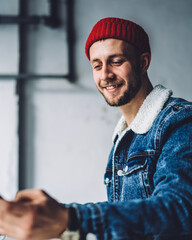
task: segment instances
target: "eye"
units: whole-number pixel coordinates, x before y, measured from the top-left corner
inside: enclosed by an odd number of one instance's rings
[[[118,60],[112,60],[111,63],[112,65],[119,66],[125,61],[121,59],[116,59]]]
[[[95,64],[92,66],[94,70],[100,70],[102,66],[101,64]]]
[[[116,65],[121,64],[123,62],[121,61],[113,61],[112,63]]]

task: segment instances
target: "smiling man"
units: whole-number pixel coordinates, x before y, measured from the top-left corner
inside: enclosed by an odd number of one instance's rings
[[[93,75],[96,86],[109,105],[119,107],[122,112],[122,116],[118,123],[113,135],[113,146],[108,161],[104,178],[109,201],[97,203],[62,205],[56,201],[44,192],[39,190],[27,190],[19,192],[14,201],[8,202],[2,199],[0,201],[0,233],[13,237],[25,240],[58,238],[65,239],[85,239],[92,234],[92,239],[105,240],[139,240],[144,239],[173,240],[192,240],[192,234],[192,104],[182,99],[171,97],[172,91],[159,84],[153,88],[147,73],[151,58],[151,51],[148,36],[142,27],[128,20],[116,18],[104,18],[95,24],[86,42],[85,51],[93,69]]]
[[[124,114],[126,113],[128,123],[133,119],[139,108],[145,98],[152,89],[152,86],[150,82],[147,74],[147,70],[150,62],[150,52],[140,54],[140,51],[135,48],[127,42],[117,39],[113,39],[109,38],[111,39],[107,39],[94,42],[90,47],[90,61],[93,68],[93,76],[97,87],[100,92],[104,97],[107,103],[111,106],[119,106]],[[127,110],[131,110],[128,113]]]
[[[90,48],[90,53],[91,57],[90,61],[92,65],[93,69],[93,74],[96,85],[98,89],[103,95],[109,105],[114,106],[121,106],[126,104],[132,100],[135,96],[139,90],[141,86],[141,73],[140,68],[138,68],[140,61],[137,51],[129,44],[121,40],[113,39],[107,39],[95,42]],[[148,65],[150,59],[149,53],[142,57],[142,61],[144,62],[146,56]],[[133,65],[133,59],[137,61]]]

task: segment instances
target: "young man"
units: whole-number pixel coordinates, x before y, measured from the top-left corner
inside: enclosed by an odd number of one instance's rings
[[[147,74],[147,70],[150,64],[151,52],[147,34],[139,25],[127,20],[115,18],[106,18],[99,21],[94,27],[90,34],[86,43],[85,52],[92,66],[95,84],[110,106],[119,106],[122,112],[122,117],[116,127],[113,138],[114,144],[109,157],[105,175],[105,183],[107,188],[108,202],[81,204],[73,204],[69,207],[60,204],[42,191],[36,190],[27,190],[19,192],[13,202],[0,201],[0,233],[19,239],[47,239],[59,237],[63,239],[86,239],[87,234],[92,233],[99,240],[151,239],[176,240],[192,239],[192,104],[184,100],[171,97],[172,92],[160,85],[153,88]]]

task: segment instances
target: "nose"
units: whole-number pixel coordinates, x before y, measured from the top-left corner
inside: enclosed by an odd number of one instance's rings
[[[101,80],[105,81],[109,80],[107,81],[112,80],[113,80],[115,76],[115,75],[111,68],[109,68],[111,67],[107,65],[103,65],[101,72],[101,77],[100,75]]]

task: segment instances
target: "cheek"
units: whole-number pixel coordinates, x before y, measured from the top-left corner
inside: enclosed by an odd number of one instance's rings
[[[120,72],[122,73],[118,75],[119,77],[120,78],[124,80],[126,82],[130,82],[128,81],[132,78],[132,74],[131,76],[130,71],[129,73],[125,71],[124,72]]]
[[[123,78],[127,80],[127,81],[131,81],[135,79],[135,75],[134,71],[124,71],[122,74]]]
[[[118,69],[118,72],[116,72],[116,75],[125,80],[129,80],[133,75],[132,73],[132,69],[130,64],[126,64],[124,65],[123,66],[123,67]]]

